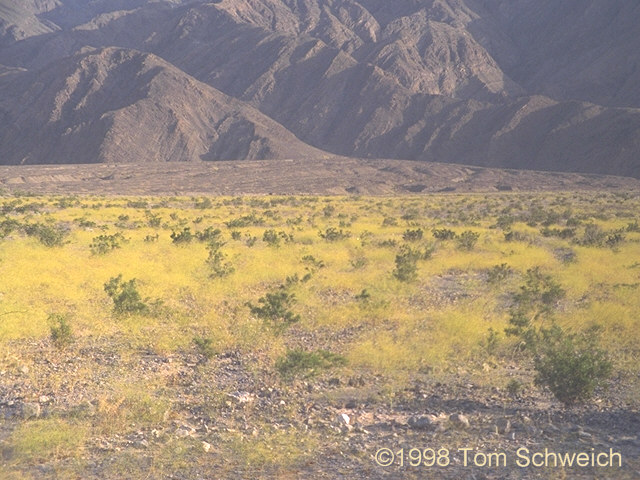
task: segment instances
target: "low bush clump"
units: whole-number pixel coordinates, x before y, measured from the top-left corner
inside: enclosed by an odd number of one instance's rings
[[[319,373],[319,371],[328,369],[339,366],[343,366],[347,364],[347,360],[344,356],[324,350],[320,350],[309,352],[298,349],[293,350],[288,350],[285,356],[279,358],[276,362],[276,368],[281,375],[286,378],[302,375],[309,377]]]
[[[104,289],[108,296],[113,300],[114,306],[114,313],[119,315],[124,314],[145,314],[149,313],[149,307],[142,299],[137,289],[135,278],[123,283],[121,274],[116,277],[114,277],[104,284]]]
[[[286,328],[300,320],[300,315],[294,314],[290,309],[295,302],[295,298],[294,294],[289,293],[283,288],[273,292],[269,292],[258,300],[259,305],[254,305],[249,302],[247,304],[252,314],[261,319],[278,334],[282,333]]]

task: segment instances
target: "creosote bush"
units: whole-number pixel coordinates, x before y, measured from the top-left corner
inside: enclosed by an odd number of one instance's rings
[[[599,346],[600,328],[596,326],[579,333],[567,332],[554,323],[549,329],[540,328],[539,339],[536,345],[534,362],[536,373],[535,381],[536,385],[549,388],[555,397],[566,406],[571,406],[578,403],[583,403],[590,399],[596,388],[602,384],[610,377],[613,367],[607,353]]]
[[[417,261],[422,257],[422,253],[407,246],[403,246],[400,251],[396,256],[395,261],[396,266],[393,272],[394,277],[403,282],[410,282],[417,279]]]
[[[90,248],[92,254],[97,255],[102,255],[107,253],[115,249],[121,248],[122,244],[123,243],[127,242],[126,238],[119,232],[111,235],[102,235],[93,238]]]
[[[254,305],[249,302],[246,305],[250,308],[251,314],[261,319],[277,334],[281,333],[292,324],[300,321],[300,315],[295,314],[289,309],[295,302],[295,298],[294,294],[288,293],[284,287],[282,287],[274,292],[267,292],[265,296],[258,299],[259,306]]]
[[[281,375],[286,378],[290,378],[299,375],[306,377],[310,377],[318,373],[321,370],[347,365],[347,360],[344,356],[324,350],[320,350],[308,352],[299,349],[288,350],[285,356],[278,358],[276,362],[276,368]]]
[[[47,320],[50,325],[50,337],[53,344],[59,348],[63,348],[74,342],[73,332],[66,316],[61,314],[53,313],[49,315]]]
[[[477,242],[479,238],[480,234],[469,230],[463,232],[458,236],[456,238],[457,243],[459,249],[464,250],[472,250]]]
[[[213,358],[217,353],[217,352],[213,345],[213,340],[208,337],[201,337],[197,336],[193,338],[193,342],[198,352],[205,357],[206,360]]]
[[[37,223],[36,224],[26,225],[24,226],[24,230],[27,235],[36,237],[42,244],[48,247],[56,247],[64,245],[67,234],[66,230],[59,226],[54,226]]]
[[[145,314],[149,313],[149,306],[143,302],[136,286],[136,280],[132,279],[126,282],[122,281],[122,274],[114,277],[104,284],[104,289],[107,294],[114,302],[114,313],[119,314]]]
[[[562,330],[553,320],[553,309],[557,303],[566,293],[549,275],[542,274],[537,267],[527,271],[526,282],[514,296],[514,307],[509,321],[510,325],[505,331],[509,335],[518,337],[525,351],[533,358],[536,374],[535,381],[536,385],[548,388],[560,402],[567,406],[587,401],[593,394],[596,387],[602,384],[611,374],[612,366],[607,353],[599,346],[600,332],[599,327],[593,327],[584,331],[575,333]],[[542,316],[547,323],[551,320],[551,326],[547,327],[540,321]]]

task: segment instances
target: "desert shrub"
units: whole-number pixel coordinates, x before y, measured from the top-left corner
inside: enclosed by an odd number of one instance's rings
[[[583,236],[579,243],[583,245],[590,246],[596,246],[601,245],[605,238],[605,232],[598,226],[594,224],[587,224],[585,228]]]
[[[571,228],[566,228],[562,229],[545,227],[540,231],[543,236],[548,237],[557,237],[562,239],[566,239],[571,238],[575,236],[575,229]]]
[[[196,232],[195,236],[198,240],[202,242],[206,242],[210,244],[213,243],[219,243],[221,247],[225,243],[221,241],[222,236],[222,232],[220,229],[209,226],[202,231]]]
[[[162,221],[161,217],[157,214],[153,213],[150,211],[146,211],[145,214],[147,221],[147,225],[152,228],[157,228],[161,226],[162,222]]]
[[[628,223],[626,230],[628,232],[640,232],[640,225],[639,225],[637,220],[636,220],[633,222]]]
[[[195,201],[194,204],[194,208],[199,209],[208,209],[213,207],[213,204],[210,198],[205,197],[203,198]]]
[[[463,232],[456,238],[459,249],[464,250],[472,250],[477,242],[479,238],[479,233],[467,230]]]
[[[21,224],[17,221],[13,219],[4,219],[0,224],[0,239],[5,237],[14,231],[20,228]]]
[[[143,200],[129,200],[126,205],[128,208],[145,209],[149,207],[148,202]]]
[[[416,220],[419,218],[420,214],[419,210],[416,208],[411,208],[407,210],[406,210],[404,214],[400,218],[406,221]]]
[[[391,227],[396,226],[398,225],[398,221],[396,218],[390,217],[386,217],[383,219],[382,226],[385,227]]]
[[[251,314],[261,319],[277,334],[281,333],[292,324],[300,321],[300,315],[294,314],[290,309],[295,302],[295,298],[294,294],[288,293],[283,287],[274,292],[269,292],[259,299],[257,306],[250,303],[245,304],[249,307]]]
[[[244,227],[261,225],[263,223],[262,219],[257,217],[253,212],[249,215],[244,216],[225,222],[225,225],[229,228],[242,228]]]
[[[510,396],[515,397],[519,395],[523,389],[523,385],[522,382],[521,382],[516,379],[511,379],[508,383],[506,387],[507,391]]]
[[[393,248],[397,246],[398,244],[398,242],[394,239],[388,239],[378,242],[378,246],[383,247],[389,247]]]
[[[487,337],[485,341],[485,347],[488,353],[491,355],[495,354],[497,350],[499,342],[499,332],[495,331],[493,328],[489,328]]]
[[[521,286],[519,291],[513,295],[514,306],[511,311],[509,322],[511,326],[506,329],[506,334],[520,336],[528,345],[535,342],[535,332],[533,322],[542,314],[550,315],[559,300],[565,297],[566,292],[551,276],[543,274],[538,267],[527,270],[525,284]]]
[[[323,232],[319,232],[319,236],[325,240],[331,242],[333,242],[348,238],[352,235],[349,231],[346,232],[341,229],[339,230],[334,227],[329,227]]]
[[[270,229],[263,232],[263,241],[271,246],[278,246],[280,242],[280,238],[276,231],[272,229]]]
[[[105,254],[115,249],[121,248],[122,244],[128,240],[119,232],[111,235],[102,235],[93,238],[90,248],[92,254],[96,255],[100,255]]]
[[[575,333],[566,332],[555,324],[547,329],[540,329],[540,340],[536,346],[534,363],[536,372],[535,383],[539,386],[548,388],[558,400],[566,406],[571,406],[577,403],[582,403],[590,399],[596,388],[610,377],[612,370],[612,364],[606,352],[599,346],[600,330],[597,326],[582,332]]]
[[[541,273],[538,268],[527,270],[526,283],[520,287],[520,291],[514,295],[514,304],[509,321],[510,325],[506,330],[507,335],[518,336],[525,351],[533,357],[536,374],[535,381],[536,385],[548,388],[560,402],[568,406],[588,400],[596,388],[611,375],[612,365],[606,352],[599,346],[600,332],[599,327],[593,327],[581,332],[574,333],[563,330],[554,321],[549,328],[544,326],[538,321],[542,314],[547,321],[553,318],[553,307],[566,293],[550,276]]]
[[[213,358],[217,353],[217,352],[213,345],[213,340],[208,337],[201,337],[197,336],[193,338],[193,342],[198,352],[207,360]]]
[[[501,229],[502,230],[506,230],[510,229],[512,225],[516,220],[513,216],[507,215],[501,215],[496,219],[496,223],[495,225],[496,227]]]
[[[40,243],[48,247],[56,247],[64,245],[66,237],[68,233],[65,229],[59,226],[53,226],[37,223],[24,226],[24,230],[27,235],[36,237]]]
[[[47,320],[50,325],[50,337],[53,344],[59,348],[63,348],[73,343],[74,339],[73,332],[66,316],[61,314],[53,313],[49,315]]]
[[[323,209],[323,215],[328,218],[332,216],[334,214],[335,210],[335,206],[331,205],[326,205]]]
[[[97,226],[96,222],[89,220],[86,218],[76,218],[78,219],[74,219],[74,222],[78,224],[79,227],[86,228],[93,228]]]
[[[193,240],[194,236],[191,232],[190,227],[185,227],[182,231],[178,232],[173,231],[170,236],[174,244],[182,244],[189,243]]]
[[[240,240],[242,236],[242,233],[239,231],[235,230],[231,232],[231,238],[234,240]]]
[[[487,273],[487,282],[491,284],[495,284],[501,282],[507,278],[512,272],[512,269],[505,263],[501,263],[503,264],[493,266]]]
[[[144,314],[149,313],[149,308],[147,304],[143,302],[136,285],[136,280],[132,279],[124,283],[121,274],[116,277],[112,277],[109,281],[104,284],[104,289],[107,294],[112,300],[114,304],[114,313],[119,314]]]
[[[407,246],[403,246],[400,251],[396,256],[395,261],[395,268],[393,272],[394,277],[403,282],[410,282],[417,279],[417,261],[422,257],[422,253],[418,250],[414,250]]]
[[[256,236],[252,236],[248,234],[246,234],[245,239],[245,243],[248,248],[249,246],[249,248],[254,246],[258,239]]]
[[[363,255],[359,254],[350,260],[350,265],[355,269],[360,269],[365,267],[369,262],[367,258]]]
[[[412,242],[421,240],[423,237],[423,230],[418,228],[414,230],[408,229],[404,232],[402,237],[404,241],[407,241]]]
[[[444,229],[435,229],[431,232],[435,238],[439,240],[445,240],[454,239],[456,236],[455,232],[449,229],[442,228]]]
[[[625,236],[621,233],[617,232],[613,232],[615,233],[608,234],[606,238],[605,243],[608,247],[614,248],[624,241],[625,240]]]
[[[355,299],[362,302],[366,302],[370,300],[371,296],[371,294],[366,290],[368,289],[363,289],[359,294],[355,295]]]
[[[310,266],[317,268],[321,268],[325,267],[324,261],[315,259],[315,257],[311,255],[306,255],[302,257],[302,262]]]
[[[298,349],[293,350],[288,350],[286,354],[276,360],[276,368],[283,377],[288,378],[304,374],[305,377],[310,377],[322,370],[329,369],[335,367],[347,365],[347,360],[344,356],[324,350],[320,350],[309,352]]]
[[[219,250],[221,244],[214,242],[207,246],[209,253],[206,262],[211,271],[210,278],[220,278],[228,276],[236,270],[231,263],[225,261],[226,255]]]

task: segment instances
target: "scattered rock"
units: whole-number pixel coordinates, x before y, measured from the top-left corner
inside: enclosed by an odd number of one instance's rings
[[[437,417],[433,415],[425,415],[423,416],[413,416],[408,419],[408,424],[409,428],[417,430],[435,431],[439,424]]]
[[[500,418],[496,421],[495,428],[496,428],[496,432],[500,434],[507,434],[510,432],[511,428],[511,421],[507,418]]]
[[[22,419],[38,418],[41,414],[41,407],[39,403],[31,402],[26,402],[22,404],[21,413]]]
[[[202,447],[205,453],[208,453],[211,449],[212,445],[205,441],[202,441]]]
[[[175,434],[177,438],[185,438],[192,435],[193,432],[189,429],[184,427],[178,427],[180,428],[176,429]]]
[[[454,414],[450,415],[449,420],[456,428],[468,428],[470,427],[470,423],[468,419],[465,415],[461,414],[457,413],[459,414]]]
[[[350,417],[346,413],[342,413],[340,414],[339,414],[336,420],[339,425],[350,425]]]
[[[93,417],[96,413],[96,408],[90,401],[86,401],[74,407],[71,412],[73,416],[81,418]]]

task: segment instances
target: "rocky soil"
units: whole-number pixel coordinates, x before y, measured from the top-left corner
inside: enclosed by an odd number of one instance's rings
[[[326,372],[316,376],[285,381],[265,364],[259,353],[224,351],[209,359],[194,351],[166,355],[143,351],[125,354],[122,347],[99,339],[89,339],[67,351],[55,349],[48,341],[16,344],[3,355],[0,373],[0,451],[3,464],[11,464],[13,454],[6,441],[17,425],[48,418],[72,419],[95,427],[83,450],[82,478],[118,478],[116,466],[123,458],[134,458],[140,471],[151,471],[154,457],[169,446],[190,445],[189,461],[180,464],[161,478],[417,478],[478,479],[555,478],[637,478],[640,473],[640,419],[636,406],[627,404],[614,385],[604,400],[566,411],[546,395],[530,388],[516,393],[474,383],[462,368],[439,382],[424,374],[417,374],[402,387],[389,390],[387,379],[364,372]],[[118,408],[117,391],[111,389],[116,379],[129,384],[155,385],[155,392],[171,400],[165,411],[148,421],[133,419],[118,429],[100,428]],[[315,439],[312,447],[299,446],[298,459],[284,466],[276,464],[252,465],[228,444],[231,439],[262,439],[276,432]],[[622,467],[522,468],[516,464],[518,448],[536,452],[616,452],[622,456]],[[449,449],[448,466],[411,466],[410,449]],[[43,478],[56,478],[64,457],[25,468]],[[404,467],[398,456],[391,466],[381,467],[385,447],[396,455],[404,448]],[[505,464],[481,467],[486,455],[504,452]],[[516,366],[504,366],[508,374],[521,375]]]

